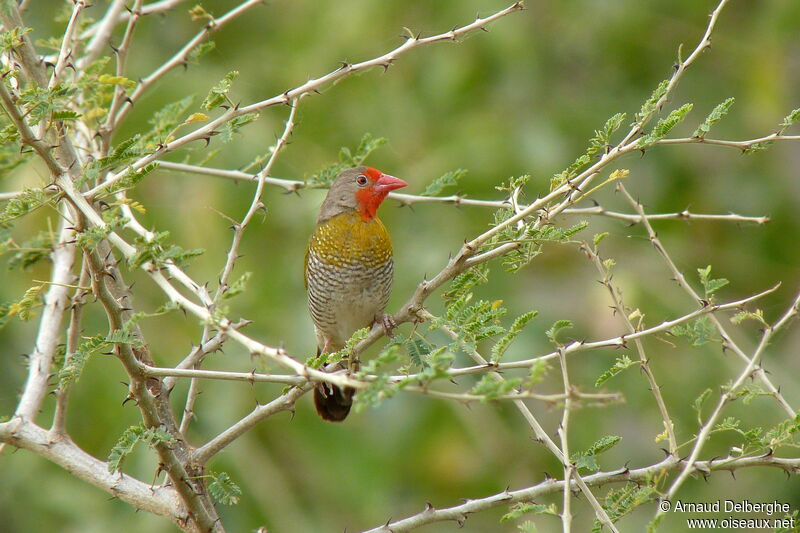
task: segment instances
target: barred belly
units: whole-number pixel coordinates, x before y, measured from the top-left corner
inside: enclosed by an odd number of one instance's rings
[[[369,326],[384,311],[390,295],[393,275],[393,262],[391,258],[375,266],[365,266],[363,262],[349,261],[343,264],[335,265],[324,261],[313,251],[309,251],[306,275],[308,287],[308,304],[315,327],[320,348],[325,349],[326,341],[328,350],[333,351],[340,349],[356,330]]]

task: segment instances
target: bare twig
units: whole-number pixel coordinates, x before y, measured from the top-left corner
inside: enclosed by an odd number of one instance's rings
[[[571,475],[594,509],[598,520],[615,533],[619,533],[608,515],[581,477],[573,467],[568,454],[568,449],[564,451],[558,447],[550,437],[524,402],[518,399],[513,402],[533,431],[536,438],[547,447],[565,468],[565,479],[569,479],[568,475]],[[488,365],[487,361],[481,354],[471,347],[462,344],[462,348],[466,350],[475,361],[482,365]],[[569,510],[568,496],[564,495],[567,515],[562,515],[562,520],[565,524],[565,528],[569,528],[571,521]],[[445,325],[439,328],[452,339],[457,340],[459,336]],[[429,320],[436,318],[425,310],[420,310],[420,317]],[[492,371],[491,375],[499,382],[505,379],[496,371]],[[568,385],[565,390],[568,402],[570,399],[570,391]]]
[[[263,0],[250,0],[243,2],[220,17],[208,19],[202,30],[198,33],[174,55],[151,74],[142,79],[130,96],[109,121],[111,131],[121,122],[137,101],[161,78],[176,67],[187,64],[190,55],[193,50],[213,33],[219,30],[231,21],[245,13],[249,9],[257,5],[263,5]]]
[[[79,345],[84,304],[84,298],[89,292],[86,288],[89,283],[89,272],[84,259],[81,268],[81,273],[77,288],[73,296],[70,308],[70,321],[67,333],[66,351],[62,368],[66,368],[70,365]],[[71,385],[61,382],[56,391],[56,404],[51,431],[57,435],[66,435],[66,411]]]
[[[658,140],[655,144],[662,145],[691,144],[704,144],[722,146],[736,148],[743,151],[751,150],[754,146],[764,143],[769,143],[777,141],[800,141],[800,135],[782,135],[779,131],[772,134],[758,138],[740,141],[715,139],[711,139],[703,137],[675,138]]]
[[[483,28],[488,24],[513,12],[525,9],[521,1],[484,18],[478,18],[472,23],[444,33],[425,38],[410,37],[400,46],[382,56],[358,63],[345,65],[330,73],[314,79],[278,95],[247,106],[236,106],[229,109],[220,116],[201,127],[183,136],[164,144],[157,150],[131,164],[131,168],[137,170],[192,141],[209,138],[212,133],[223,124],[239,116],[277,105],[286,105],[304,95],[316,91],[329,84],[360,71],[375,67],[388,67],[402,54],[419,46],[446,41],[453,41],[466,34]],[[163,69],[169,70],[182,61],[180,53],[143,81],[131,97],[135,101],[138,92],[142,91],[161,75]],[[128,173],[126,169],[108,177],[106,181],[88,192],[87,197],[91,198],[118,181]],[[130,108],[129,104],[120,108],[120,116],[124,115]],[[238,9],[258,1],[254,0],[241,5]],[[222,19],[218,19],[214,28],[218,28]],[[223,20],[233,14],[234,10],[224,16]],[[120,121],[117,117],[115,124]]]
[[[704,301],[686,280],[673,261],[660,241],[652,227],[645,218],[643,224],[647,231],[650,241],[666,263],[675,280],[694,301],[704,305]],[[795,410],[791,407],[780,392],[778,388],[774,386],[769,378],[761,367],[756,367],[755,375],[773,395],[778,403],[790,418],[794,418],[796,414]],[[727,332],[726,328],[722,324],[715,316],[711,315],[710,319],[722,338],[723,346],[729,348],[746,363],[749,364],[750,358],[738,345]],[[640,202],[634,199],[622,184],[618,184],[618,189],[640,215],[644,215],[644,210]]]
[[[507,209],[511,207],[508,200],[484,200],[468,198],[461,195],[439,196],[425,196],[391,192],[388,196],[404,205],[423,203],[440,203],[458,206],[472,206],[496,209]],[[713,221],[727,221],[741,223],[755,223],[760,225],[769,222],[769,217],[765,216],[757,217],[734,214],[708,214],[694,213],[686,209],[680,212],[645,215],[651,220]],[[212,176],[245,182],[257,182],[257,175],[235,170],[219,169],[166,161],[159,161],[159,170],[166,170]],[[637,214],[613,212],[598,205],[593,207],[579,208],[566,208],[561,212],[566,215],[595,215],[618,219],[634,224],[641,222],[641,217]],[[271,177],[264,177],[264,182],[293,192],[307,187],[307,183],[300,180]],[[526,209],[527,205],[518,204],[518,210]]]
[[[196,449],[192,455],[192,462],[201,465],[205,464],[210,458],[249,430],[261,421],[268,417],[283,411],[293,411],[297,400],[314,387],[311,383],[300,387],[295,387],[267,404],[257,406],[251,413],[202,446]]]
[[[28,366],[28,377],[14,416],[33,422],[48,391],[48,380],[56,347],[60,339],[60,325],[67,306],[69,290],[67,286],[74,281],[72,271],[75,255],[75,246],[70,244],[74,237],[74,232],[66,218],[62,218],[58,241],[51,255],[53,264],[49,288],[45,297],[45,303],[33,352],[30,355]],[[64,205],[61,210],[66,211],[68,206]]]
[[[759,343],[752,357],[733,383],[725,389],[714,409],[705,422],[699,432],[693,448],[680,473],[673,482],[665,495],[665,499],[672,499],[690,474],[696,470],[696,462],[709,437],[712,430],[725,406],[734,399],[740,387],[753,375],[754,371],[773,335],[797,315],[800,308],[800,293],[798,293],[787,310],[779,319],[764,330]],[[665,513],[659,505],[655,520]]]
[[[531,502],[542,496],[562,491],[565,484],[564,480],[548,479],[531,487],[514,491],[507,490],[484,498],[468,499],[465,503],[452,507],[437,509],[429,505],[420,513],[400,520],[390,521],[383,525],[365,531],[362,533],[401,533],[411,531],[427,524],[443,521],[455,521],[462,524],[469,515],[488,509],[520,502]],[[742,468],[767,466],[777,468],[793,474],[800,474],[800,458],[779,458],[769,454],[757,457],[729,457],[696,462],[696,466],[706,472],[723,470],[732,471]],[[600,472],[580,478],[589,486],[601,486],[609,483],[626,482],[641,482],[649,479],[659,472],[675,470],[683,464],[679,459],[671,456],[653,465],[633,470],[626,468],[610,472]],[[574,479],[569,482],[577,489],[577,484]]]
[[[126,4],[126,0],[113,0],[102,20],[99,23],[86,49],[86,54],[77,62],[80,69],[84,68],[90,64],[99,57],[103,50],[109,43],[112,34],[115,27],[119,21],[120,14],[124,9]]]
[[[648,381],[661,415],[669,444],[669,454],[676,454],[678,449],[673,423],[661,393],[660,387],[656,381],[644,349],[641,339],[636,338],[634,342],[637,349],[642,370]],[[580,248],[591,260],[602,277],[601,283],[606,287],[612,300],[614,313],[622,320],[630,333],[634,333],[638,330],[633,324],[622,300],[621,291],[613,286],[611,282],[611,273],[598,256],[596,248],[592,250],[587,243],[583,243]]]
[[[8,422],[0,423],[0,441],[32,452],[58,465],[78,478],[107,492],[139,509],[170,518],[180,526],[186,511],[175,489],[167,486],[155,486],[137,480],[123,473],[109,473],[108,464],[95,458],[85,452],[66,436],[53,437],[50,432],[32,423],[15,417]]]
[[[56,60],[54,69],[47,88],[53,88],[58,81],[64,69],[70,60],[73,53],[73,39],[77,21],[81,12],[86,6],[84,0],[76,0],[64,34],[62,38],[60,50]]]

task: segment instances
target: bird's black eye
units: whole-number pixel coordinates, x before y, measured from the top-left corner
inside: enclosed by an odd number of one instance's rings
[[[361,187],[363,187],[367,185],[368,181],[367,177],[363,175],[359,175],[356,179],[357,184]]]

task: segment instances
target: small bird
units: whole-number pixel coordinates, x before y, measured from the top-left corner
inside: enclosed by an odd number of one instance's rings
[[[376,323],[383,326],[389,336],[395,324],[390,315],[383,313],[390,295],[393,276],[393,255],[390,237],[384,225],[376,216],[379,207],[390,191],[407,186],[406,182],[371,167],[361,166],[342,171],[333,182],[320,210],[316,226],[308,245],[305,258],[305,283],[308,295],[308,305],[315,328],[319,353],[331,353],[342,349],[355,331]],[[313,392],[316,410],[323,419],[335,422],[344,421],[350,410],[354,390],[350,388],[341,389],[329,383],[319,383]]]

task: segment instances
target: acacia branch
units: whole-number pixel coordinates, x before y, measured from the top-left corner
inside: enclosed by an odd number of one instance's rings
[[[80,69],[85,68],[99,57],[105,47],[109,44],[112,33],[119,20],[120,15],[123,11],[126,5],[126,0],[113,0],[102,20],[98,24],[86,49],[86,54],[77,62]],[[136,10],[134,7],[134,16],[136,16]]]
[[[752,357],[733,383],[725,389],[714,409],[705,422],[699,432],[692,450],[681,472],[671,485],[666,494],[666,499],[672,499],[688,477],[696,468],[696,462],[711,433],[713,428],[726,405],[734,400],[737,392],[741,387],[753,374],[757,364],[760,360],[772,336],[798,314],[800,306],[800,293],[798,293],[789,307],[779,319],[764,330],[759,343]],[[656,516],[657,521],[664,513],[659,506]]]
[[[307,383],[305,385],[293,388],[288,392],[266,404],[258,406],[249,414],[193,452],[191,459],[196,465],[203,465],[212,457],[235,440],[266,418],[283,411],[293,411],[296,401],[313,388],[313,384]]]
[[[112,474],[108,470],[108,465],[83,451],[67,435],[55,435],[32,423],[15,417],[8,422],[0,423],[0,441],[16,447],[28,450],[58,465],[76,477],[140,509],[162,516],[168,517],[181,526],[181,518],[187,513],[175,489],[168,486],[156,486],[143,482],[123,473]]]
[[[64,34],[62,38],[61,45],[49,83],[47,88],[53,88],[56,84],[64,69],[67,65],[73,53],[72,43],[77,20],[81,12],[86,6],[84,0],[75,0],[73,9]]]
[[[401,533],[411,531],[427,524],[444,521],[455,521],[461,524],[472,514],[489,509],[521,502],[534,502],[537,498],[564,490],[565,480],[548,479],[528,488],[512,491],[507,490],[487,497],[475,499],[469,499],[464,503],[456,506],[438,509],[429,504],[421,513],[395,521],[389,521],[385,524],[362,532],[365,533]],[[728,457],[697,462],[696,466],[704,472],[710,472],[723,470],[734,471],[742,468],[761,467],[771,467],[780,469],[790,474],[800,474],[800,458],[781,458],[768,454],[763,456],[753,457]],[[601,472],[580,477],[587,486],[600,486],[611,483],[628,482],[643,482],[663,471],[673,471],[685,463],[671,455],[660,462],[646,467],[631,470],[627,468],[609,472]],[[573,490],[577,489],[577,483],[575,479],[569,481]]]
[[[509,200],[485,200],[469,198],[461,195],[439,196],[425,196],[394,192],[389,192],[389,197],[405,206],[421,203],[449,204],[458,207],[463,205],[496,209],[507,209],[511,207]],[[739,215],[734,213],[724,214],[708,214],[694,213],[686,209],[679,212],[646,215],[649,220],[720,221],[765,224],[771,220],[766,216],[757,217]],[[159,161],[159,170],[169,170],[186,173],[205,175],[244,182],[257,182],[257,175],[235,170],[220,169],[167,161]],[[622,213],[608,210],[599,205],[582,208],[566,208],[561,212],[566,215],[595,215],[618,219],[634,224],[641,222],[641,218],[638,214]],[[309,187],[305,181],[271,177],[264,177],[264,182],[284,189],[288,192],[295,192]],[[520,204],[519,210],[525,209],[528,205]]]
[[[67,307],[69,286],[74,281],[72,271],[75,255],[75,247],[71,242],[74,237],[74,232],[66,218],[61,218],[59,236],[51,255],[52,267],[49,288],[44,298],[44,306],[33,351],[29,356],[27,380],[14,415],[28,421],[34,421],[48,392],[48,382],[55,351],[61,337],[60,325]],[[67,213],[67,205],[61,207],[63,213]]]
[[[514,404],[528,424],[539,442],[543,443],[564,467],[565,479],[573,478],[592,506],[599,521],[609,528],[613,533],[619,533],[608,515],[591,491],[581,478],[571,461],[568,448],[566,442],[562,441],[562,449],[558,447],[550,437],[524,402],[519,399],[515,399]],[[565,492],[564,499],[564,511],[562,517],[565,533],[569,530],[571,521],[569,497]],[[488,365],[487,360],[475,349],[461,342],[462,348],[477,362],[482,365]],[[445,326],[440,326],[441,330],[453,340],[458,340],[458,334]],[[565,377],[565,388],[566,402],[570,402],[571,388],[569,384],[568,377]],[[503,377],[495,369],[491,374],[496,381],[504,381]],[[430,321],[435,317],[422,309],[421,316]],[[559,350],[562,360],[564,360],[564,354]],[[566,371],[564,365],[562,372]]]
[[[198,478],[198,472],[187,470],[189,452],[187,444],[180,438],[169,404],[168,396],[161,383],[149,381],[139,368],[139,360],[149,361],[149,355],[145,344],[135,352],[131,344],[118,343],[115,351],[130,380],[130,393],[139,409],[146,428],[164,428],[174,439],[169,443],[158,441],[153,443],[162,466],[187,509],[187,515],[183,517],[183,529],[190,531],[223,533],[224,529],[218,518],[215,509],[203,487],[202,478]],[[120,302],[114,293],[127,292],[119,276],[111,278],[109,269],[98,256],[97,252],[86,252],[87,264],[90,271],[93,291],[104,307],[111,331],[122,330],[125,318],[129,311]],[[112,282],[115,286],[113,293],[109,286]]]
[[[684,276],[679,270],[652,228],[648,221],[644,219],[643,224],[648,234],[649,240],[660,255],[673,275],[673,278],[684,291],[695,301],[703,305],[704,301],[688,282]],[[778,403],[790,418],[794,418],[796,414],[795,410],[790,406],[778,389],[773,384],[762,368],[760,366],[755,369],[755,375],[773,395]],[[722,339],[723,347],[729,348],[748,365],[751,359],[738,345],[728,333],[726,329],[718,319],[713,314],[710,318]],[[627,190],[622,184],[618,184],[618,189],[640,215],[644,215],[643,206],[629,194]]]
[[[800,135],[782,135],[779,131],[772,134],[758,138],[738,141],[732,140],[711,139],[703,137],[678,138],[664,139],[654,142],[658,145],[699,144],[705,144],[736,148],[745,152],[762,143],[769,143],[777,141],[800,141]]]
[[[213,33],[219,30],[231,21],[256,5],[263,4],[263,0],[248,0],[235,7],[219,18],[210,18],[205,24],[202,30],[198,33],[174,55],[148,76],[142,79],[130,96],[110,121],[111,130],[115,129],[121,122],[134,105],[143,95],[148,90],[161,78],[176,67],[187,64],[190,53]],[[134,165],[134,168],[141,168]]]
[[[523,2],[519,2],[484,18],[478,18],[472,23],[444,33],[425,38],[410,37],[400,46],[382,56],[355,64],[345,64],[335,71],[288,90],[283,93],[247,106],[233,106],[220,116],[201,127],[179,138],[164,144],[155,151],[131,164],[130,168],[137,170],[192,141],[210,138],[217,128],[236,117],[276,105],[286,105],[304,95],[317,91],[323,87],[357,72],[378,66],[388,67],[402,54],[419,46],[444,41],[453,41],[470,32],[484,28],[487,24],[516,11],[524,9]],[[128,173],[127,169],[110,176],[101,184],[86,193],[88,198],[92,198],[121,179]],[[143,81],[131,97],[135,100],[137,92],[158,71]],[[124,114],[131,107],[127,105],[120,109],[120,114]],[[249,5],[251,1],[242,5]],[[233,13],[229,12],[226,17]]]
[[[668,441],[670,454],[676,454],[678,449],[673,423],[661,393],[661,389],[656,381],[644,349],[641,339],[635,339],[634,341],[639,357],[641,368],[647,379],[651,390],[661,415]],[[621,290],[613,286],[611,282],[612,277],[608,268],[602,262],[595,249],[590,248],[587,243],[583,243],[580,248],[590,259],[602,277],[601,283],[606,287],[613,304],[613,311],[625,325],[630,333],[635,333],[637,329],[632,322],[622,299]]]

